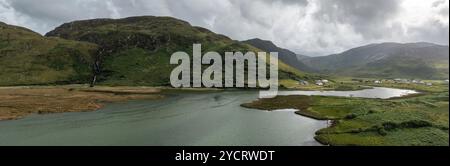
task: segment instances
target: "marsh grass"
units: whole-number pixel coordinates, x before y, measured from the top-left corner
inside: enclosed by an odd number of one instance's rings
[[[436,89],[419,95],[388,99],[374,99],[318,96],[280,96],[270,99],[260,99],[251,103],[242,104],[243,107],[265,110],[288,109],[298,109],[297,114],[320,120],[334,120],[334,125],[324,129],[317,131],[315,139],[323,144],[330,145],[360,145],[364,146],[383,145],[391,145],[398,146],[407,145],[422,146],[431,145],[442,146],[440,145],[448,146],[449,124],[449,116],[448,89],[442,88],[440,90]]]

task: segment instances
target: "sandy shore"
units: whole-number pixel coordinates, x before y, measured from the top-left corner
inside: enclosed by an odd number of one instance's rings
[[[64,112],[80,112],[95,111],[103,107],[104,103],[113,102],[118,102],[130,100],[145,99],[153,100],[163,98],[163,95],[160,94],[161,90],[157,88],[145,87],[98,87],[92,88],[82,85],[70,85],[68,86],[62,86],[18,87],[0,87],[0,120],[10,120],[22,118],[28,115],[33,114],[61,113]]]

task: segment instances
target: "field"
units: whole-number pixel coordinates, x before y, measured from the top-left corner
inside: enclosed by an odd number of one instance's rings
[[[282,79],[278,82],[283,88],[291,90],[300,90],[311,91],[315,90],[330,91],[330,90],[337,91],[350,91],[361,90],[370,88],[371,87],[361,85],[361,84],[348,83],[344,83],[332,81],[330,83],[326,84],[323,86],[319,86],[314,84],[314,79],[310,79],[310,84],[308,85],[302,85],[298,83],[300,82],[290,79]]]

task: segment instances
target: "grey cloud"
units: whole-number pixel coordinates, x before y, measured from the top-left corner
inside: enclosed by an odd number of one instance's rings
[[[308,1],[306,0],[261,0],[267,3],[283,3],[287,5],[299,5],[304,6],[308,4]]]
[[[332,22],[340,24],[347,24],[352,25],[356,32],[362,35],[367,38],[376,38],[374,39],[382,38],[385,33],[387,28],[386,23],[393,16],[399,11],[399,0],[331,0],[321,0],[320,3],[320,11],[315,14],[315,17],[320,20]]]
[[[435,7],[437,7],[441,5],[445,5],[445,0],[438,0],[434,2],[433,2],[432,6]]]
[[[427,41],[437,43],[447,43],[448,45],[449,39],[449,29],[448,25],[444,25],[440,22],[436,20],[430,20],[426,23],[427,27],[422,26],[418,27],[413,27],[409,29],[409,35],[408,37],[412,39],[417,38],[419,38],[425,41]]]
[[[322,55],[339,52],[350,48],[373,42],[391,41],[396,42],[415,42],[419,41],[434,42],[441,44],[448,44],[448,20],[448,0],[435,0],[422,7],[429,11],[428,16],[419,20],[403,19],[408,17],[409,13],[401,6],[403,2],[414,3],[418,1],[405,0],[266,0],[133,0],[0,0],[0,21],[27,27],[41,33],[46,32],[65,22],[83,19],[102,18],[114,18],[143,15],[170,16],[185,20],[196,26],[202,26],[218,33],[224,34],[238,40],[243,40],[256,37],[271,40],[278,45],[300,53],[315,55]]]

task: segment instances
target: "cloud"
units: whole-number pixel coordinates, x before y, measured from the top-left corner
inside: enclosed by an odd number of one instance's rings
[[[417,42],[422,41],[448,45],[449,39],[449,0],[344,0],[256,0],[252,1],[240,0],[89,0],[0,0],[0,21],[26,27],[43,34],[51,30],[62,23],[81,19],[104,18],[117,18],[142,15],[170,16],[189,21],[191,24],[204,27],[238,40],[244,40],[256,37],[271,40],[278,45],[292,50],[299,53],[315,56],[340,52],[350,48],[376,42]]]
[[[395,0],[379,0],[375,1],[371,0],[370,1],[364,0],[323,0],[319,2],[320,10],[314,14],[315,18],[319,21],[324,22],[330,22],[336,24],[348,24],[353,26],[355,32],[360,34],[364,37],[369,39],[382,37],[385,32],[385,30],[390,28],[385,23],[399,12],[400,4]]]

